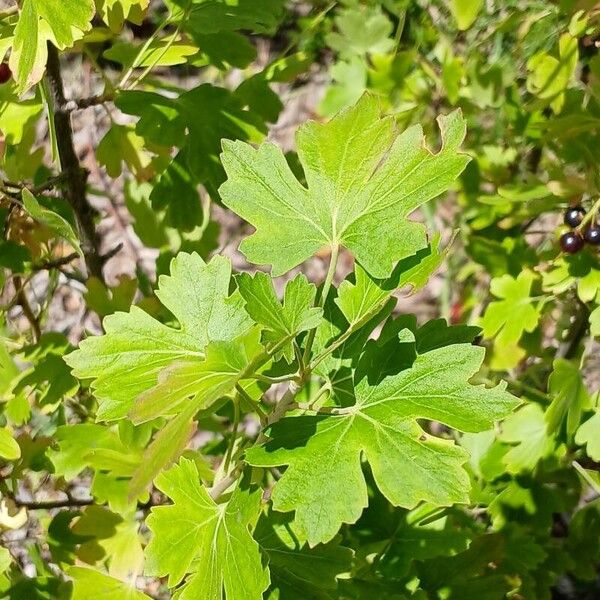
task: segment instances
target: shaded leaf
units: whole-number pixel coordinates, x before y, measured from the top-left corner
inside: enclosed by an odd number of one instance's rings
[[[57,213],[42,206],[29,190],[24,188],[22,192],[22,196],[23,204],[28,213],[37,221],[50,229],[60,237],[67,241],[71,247],[75,249],[81,256],[82,253],[78,238],[70,223]]]

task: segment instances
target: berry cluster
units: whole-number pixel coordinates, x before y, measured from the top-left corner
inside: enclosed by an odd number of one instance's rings
[[[3,62],[1,63],[0,64],[0,84],[4,84],[8,82],[12,75],[11,71],[7,63]]]
[[[564,252],[573,254],[578,252],[583,248],[585,243],[596,246],[600,245],[600,226],[594,219],[591,223],[586,223],[582,232],[580,227],[583,223],[586,215],[585,209],[580,206],[574,206],[567,209],[564,215],[564,223],[574,229],[563,234],[560,238],[560,244],[561,248]]]

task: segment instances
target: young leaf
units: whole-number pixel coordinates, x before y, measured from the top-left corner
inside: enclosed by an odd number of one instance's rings
[[[9,145],[16,145],[22,143],[26,132],[30,127],[35,126],[35,122],[43,109],[43,105],[38,94],[31,98],[24,100],[20,100],[14,90],[14,86],[6,85],[0,87],[0,104],[3,108],[0,112],[0,130],[5,138],[5,143]]]
[[[185,579],[184,586],[179,588],[177,597],[181,600],[222,600],[224,589],[227,599],[260,600],[269,583],[269,572],[263,567],[258,544],[252,537],[250,529],[258,516],[260,508],[260,492],[237,489],[226,504],[216,504],[199,482],[199,475],[195,462],[182,458],[180,462],[157,478],[156,486],[173,500],[173,505],[153,508],[146,522],[153,536],[146,550],[146,574],[163,577],[168,576],[168,587],[176,587]]]
[[[327,34],[326,42],[331,48],[339,53],[341,57],[348,58],[355,56],[363,56],[369,53],[387,53],[394,45],[394,40],[390,36],[393,26],[390,20],[384,13],[380,6],[351,8],[342,11],[334,20],[338,31]]]
[[[57,213],[42,206],[29,190],[24,187],[22,194],[23,205],[32,218],[50,229],[66,241],[81,255],[82,253],[77,236],[72,227],[64,218]]]
[[[458,149],[465,135],[465,123],[459,111],[438,118],[443,144],[438,154],[432,154],[424,144],[422,127],[414,125],[398,136],[391,117],[381,118],[377,99],[366,94],[354,107],[340,113],[325,125],[314,122],[303,124],[296,135],[298,152],[309,188],[303,187],[292,173],[280,149],[267,142],[256,150],[242,141],[223,141],[222,161],[229,179],[219,188],[223,202],[257,229],[253,235],[242,242],[240,248],[251,262],[272,265],[273,275],[280,275],[303,262],[324,246],[335,247],[342,245],[348,248],[372,277],[383,278],[390,276],[397,261],[426,246],[423,227],[406,218],[420,205],[447,190],[470,159]]]
[[[483,0],[452,0],[450,4],[450,9],[460,30],[465,30],[469,28],[476,19],[483,5]]]
[[[121,176],[123,163],[128,167],[138,180],[145,180],[150,178],[152,174],[151,164],[152,158],[145,148],[144,139],[137,135],[132,126],[128,126],[113,124],[99,143],[96,150],[96,157],[99,164],[105,166],[108,175],[112,178]]]
[[[430,277],[440,266],[449,249],[449,244],[444,250],[440,249],[440,236],[436,235],[428,248],[420,250],[415,254],[399,261],[390,277],[384,280],[372,278],[360,265],[355,265],[354,282],[347,278],[339,286],[336,302],[351,327],[355,327],[370,317],[381,308],[396,289],[409,285],[416,291],[424,286]]]
[[[501,386],[491,389],[467,383],[481,367],[485,349],[461,343],[434,350],[417,357],[412,367],[372,388],[364,378],[356,389],[356,404],[335,415],[291,417],[277,423],[267,432],[271,440],[263,446],[250,449],[245,457],[250,464],[261,466],[289,465],[276,485],[272,497],[275,509],[282,511],[296,510],[296,519],[299,529],[312,545],[332,539],[342,523],[355,523],[367,503],[367,490],[361,466],[363,454],[371,466],[377,486],[394,506],[414,507],[420,500],[441,506],[468,501],[469,478],[461,465],[469,458],[464,450],[450,442],[425,433],[417,423],[418,418],[433,419],[463,431],[479,431],[487,429],[495,420],[507,415],[518,401]]]
[[[102,19],[114,33],[120,32],[125,20],[132,22],[139,25],[142,21],[150,0],[95,0],[96,8],[98,13]]]
[[[576,285],[577,293],[582,302],[591,302],[600,290],[600,260],[590,252],[581,252],[575,255],[562,256],[552,263],[551,267],[543,276],[543,286],[545,290],[558,295],[569,289],[572,285]]]
[[[137,67],[160,66],[171,66],[183,64],[187,61],[188,57],[198,53],[198,48],[194,45],[189,44],[182,42],[172,42],[169,38],[156,40],[147,46],[140,56],[141,44],[134,44],[123,42],[116,43],[106,50],[103,54],[104,57],[120,64],[126,69],[131,67],[134,62]]]
[[[597,306],[590,314],[589,318],[590,328],[590,334],[594,337],[600,337],[600,306]]]
[[[527,81],[527,90],[535,95],[542,101],[549,104],[556,113],[560,112],[563,106],[565,97],[565,91],[572,76],[577,66],[578,58],[578,41],[566,32],[559,38],[559,59],[545,52],[539,52],[529,59],[527,66],[530,72]]]
[[[586,450],[589,457],[596,461],[600,461],[600,410],[596,409],[593,416],[584,422],[577,431],[575,438],[575,442],[580,445],[586,445]]]
[[[518,342],[525,331],[530,332],[534,331],[537,326],[541,311],[541,305],[534,306],[530,293],[535,276],[530,270],[523,270],[516,279],[508,275],[493,279],[490,286],[491,293],[500,299],[489,304],[480,324],[485,338],[494,338],[494,367],[498,369],[506,369],[514,367],[524,355],[524,351],[518,347]]]
[[[52,462],[55,474],[63,477],[68,481],[72,480],[84,469],[93,465],[94,461],[94,454],[98,452],[107,451],[121,456],[126,455],[127,451],[116,432],[112,431],[109,427],[92,423],[82,423],[74,425],[64,425],[57,428],[55,435],[57,449],[48,450],[48,456]]]
[[[128,413],[139,395],[157,385],[160,371],[176,363],[193,363],[198,366],[204,358],[204,348],[211,341],[231,341],[249,329],[252,323],[243,307],[243,300],[237,291],[229,295],[231,264],[227,258],[216,256],[207,264],[196,254],[181,253],[171,262],[171,276],[160,276],[156,295],[178,320],[180,328],[176,329],[161,323],[134,305],[129,313],[115,313],[104,320],[105,335],[88,338],[81,343],[79,349],[64,358],[78,378],[93,378],[92,387],[99,402],[98,418],[107,420],[124,418]]]
[[[21,449],[8,428],[4,427],[0,429],[0,457],[8,461],[17,460],[21,455]]]
[[[20,95],[39,81],[43,75],[47,60],[47,42],[51,43],[61,50],[71,47],[90,28],[95,9],[93,0],[24,0],[21,5],[19,20],[15,29],[13,45],[9,63]]]
[[[104,600],[150,600],[150,597],[121,580],[117,579],[93,569],[76,566],[70,566],[67,572],[69,576],[73,579],[73,593],[70,600],[88,600],[91,598],[98,598]]]
[[[161,371],[157,385],[139,396],[130,414],[134,423],[140,423],[162,416],[172,416],[184,405],[194,405],[196,409],[207,408],[218,399],[232,391],[239,380],[244,378],[245,371],[263,351],[260,341],[260,329],[256,327],[232,341],[215,341],[208,344],[205,351],[206,358],[201,363],[193,362],[177,362]]]
[[[548,435],[547,426],[542,408],[538,404],[529,403],[505,420],[502,424],[502,432],[499,437],[504,442],[516,444],[503,458],[503,462],[507,465],[508,472],[515,473],[532,470],[539,461],[550,454],[554,448],[554,439]]]
[[[291,340],[300,333],[317,327],[322,316],[322,309],[313,306],[317,288],[313,284],[309,283],[304,275],[300,274],[287,283],[284,294],[283,306],[278,300],[274,290],[271,278],[264,273],[258,272],[253,276],[243,272],[236,278],[240,292],[246,303],[246,310],[253,319],[267,328],[263,338],[268,347],[272,347],[286,339]],[[292,362],[294,355],[292,344],[287,344],[282,352],[288,362]]]
[[[12,562],[12,557],[9,550],[3,547],[0,547],[0,576],[8,569]]]
[[[182,412],[164,426],[147,447],[138,468],[134,472],[128,486],[128,498],[133,499],[139,497],[153,481],[160,471],[175,461],[184,450],[197,427],[196,422],[191,419],[195,410],[190,409]]]
[[[575,363],[562,359],[556,359],[548,382],[549,392],[553,398],[552,402],[545,412],[545,417],[548,427],[548,432],[552,434],[557,433],[566,417],[566,431],[569,438],[573,435],[579,426],[583,410],[590,408],[591,404],[589,394],[585,386],[580,369]]]

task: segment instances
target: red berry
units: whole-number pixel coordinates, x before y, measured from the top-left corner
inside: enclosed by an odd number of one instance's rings
[[[576,227],[580,225],[586,213],[583,207],[579,206],[571,207],[567,209],[564,215],[564,223],[572,227]]]
[[[5,63],[0,63],[0,84],[4,84],[8,82],[12,75],[10,68],[7,63],[3,62]]]
[[[579,252],[583,248],[584,244],[583,239],[579,233],[571,231],[564,234],[560,237],[560,245],[563,252],[569,253],[573,254]]]
[[[600,245],[600,225],[591,225],[586,228],[584,232],[584,239],[588,244],[595,245]]]

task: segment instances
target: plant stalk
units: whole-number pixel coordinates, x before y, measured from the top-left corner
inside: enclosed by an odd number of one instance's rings
[[[65,96],[58,51],[52,44],[48,43],[47,81],[54,106],[54,123],[60,168],[66,182],[65,196],[76,216],[82,248],[88,273],[104,282],[102,269],[103,261],[100,251],[100,240],[96,230],[94,222],[97,212],[88,201],[86,192],[88,173],[81,166],[74,147],[73,134],[70,113]]]

